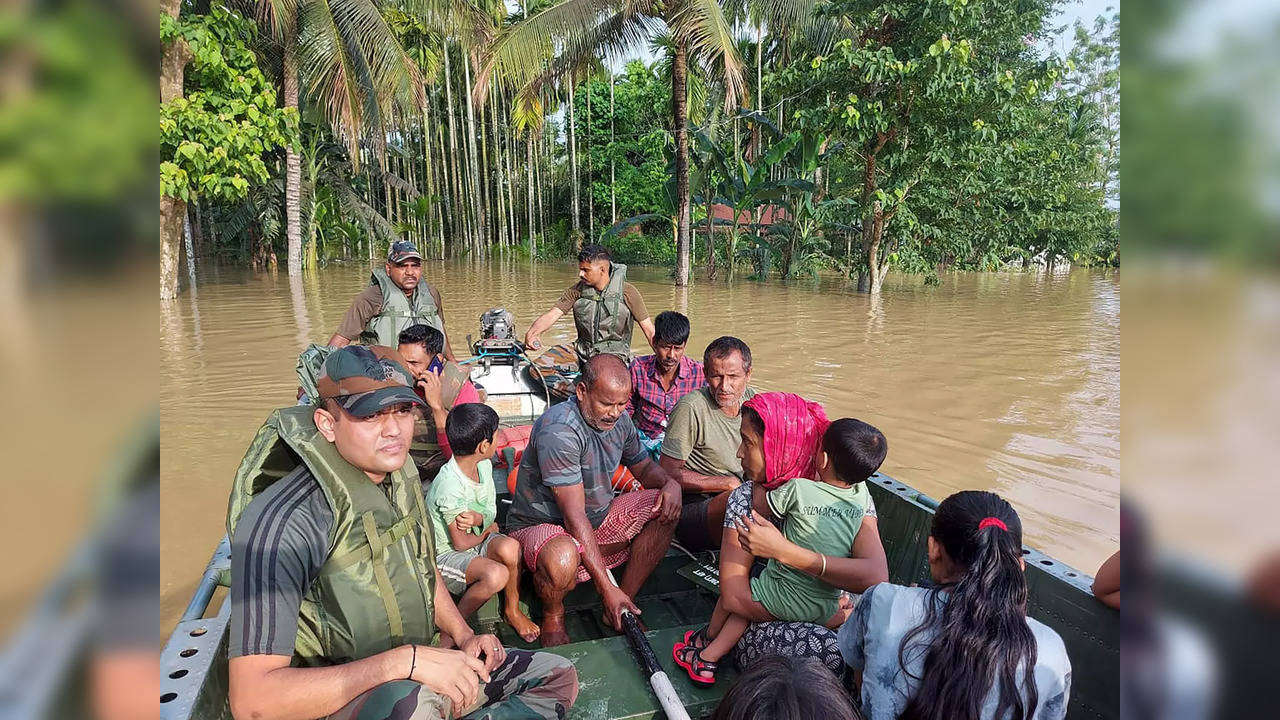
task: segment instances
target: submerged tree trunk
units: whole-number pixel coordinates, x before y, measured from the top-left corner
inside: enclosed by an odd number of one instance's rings
[[[286,167],[285,190],[287,261],[289,274],[297,274],[302,272],[302,235],[300,205],[301,199],[301,160],[298,152],[291,144],[286,149]],[[283,76],[283,99],[285,108],[298,112],[299,102],[296,26],[290,28],[284,43]]]
[[[673,116],[673,127],[676,149],[675,163],[676,179],[676,252],[675,285],[681,287],[688,285],[690,268],[690,223],[691,197],[689,181],[689,148],[687,128],[687,49],[683,40],[678,40],[675,47],[673,66],[672,108]]]
[[[179,198],[162,195],[160,201],[160,295],[162,300],[176,298],[178,287],[178,265],[187,203]],[[162,104],[182,97],[185,66],[191,58],[191,51],[186,42],[179,37],[163,47],[160,83],[160,99]],[[162,0],[162,11],[172,18],[178,18],[181,6],[180,0]]]

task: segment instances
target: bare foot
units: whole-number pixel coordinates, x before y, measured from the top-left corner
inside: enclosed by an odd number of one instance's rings
[[[566,631],[564,624],[564,615],[558,615],[552,616],[548,615],[544,615],[541,629],[540,638],[542,647],[552,647],[560,645],[568,644],[571,640]]]
[[[508,608],[504,613],[504,618],[521,637],[527,642],[532,642],[538,638],[541,631],[538,625],[532,622],[518,607]]]

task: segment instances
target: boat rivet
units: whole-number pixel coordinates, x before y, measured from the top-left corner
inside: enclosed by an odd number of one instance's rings
[[[161,695],[160,700],[161,703],[166,703],[170,702],[174,700],[178,697],[176,693],[169,692]]]
[[[187,658],[193,656],[199,652],[198,648],[189,648],[184,650],[179,653],[181,657]]]
[[[180,679],[188,674],[188,670],[184,669],[179,669],[169,674],[168,677],[172,679]]]

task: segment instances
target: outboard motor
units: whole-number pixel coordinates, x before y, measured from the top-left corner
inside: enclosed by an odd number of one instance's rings
[[[517,340],[513,314],[503,308],[493,308],[482,314],[480,318],[481,338],[472,344],[473,353],[486,366],[493,364],[513,364],[522,357],[524,350],[523,345]]]

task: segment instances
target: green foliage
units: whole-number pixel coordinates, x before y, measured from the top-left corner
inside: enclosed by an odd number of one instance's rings
[[[825,8],[827,22],[844,22],[859,32],[774,73],[768,80],[773,93],[796,97],[791,123],[845,143],[847,150],[827,163],[829,193],[857,205],[860,255],[856,264],[866,268],[874,250],[877,265],[930,275],[939,264],[992,270],[1015,258],[1093,262],[1095,248],[1114,223],[1105,206],[1101,184],[1104,135],[1094,101],[1062,87],[1072,65],[1036,49],[1036,39],[1046,35],[1054,4],[1049,0],[1014,3],[978,3],[967,0],[930,0],[905,7],[899,3],[868,0],[837,0]],[[815,204],[815,217],[829,221]]]
[[[589,160],[593,175],[587,199],[594,204],[597,218],[609,218],[611,191],[616,194],[617,210],[619,218],[664,211],[667,206],[668,157],[666,153],[670,145],[670,88],[652,67],[640,61],[631,61],[615,80],[613,125],[614,143],[610,147],[609,86],[607,81],[597,79],[585,84],[575,99],[581,153],[584,138],[590,136]],[[587,124],[586,103],[589,92],[593,111],[590,125]],[[614,161],[615,181],[611,189],[609,175],[610,159]]]
[[[125,14],[99,4],[75,1],[54,6],[15,6],[3,15],[6,92],[0,108],[0,144],[4,149],[4,161],[0,166],[0,198],[9,201],[44,203],[51,201],[105,203],[121,209],[120,192],[148,181],[150,152],[154,144],[154,127],[150,109],[156,93],[156,81],[148,79],[150,55],[142,60],[134,47],[132,26]]]
[[[198,197],[234,201],[246,198],[252,185],[262,185],[272,177],[265,158],[274,151],[297,142],[297,114],[277,107],[275,88],[258,67],[258,60],[250,47],[255,31],[254,24],[215,4],[207,15],[184,15],[175,20],[162,13],[160,27],[161,42],[186,41],[193,56],[187,68],[184,96],[160,107],[161,158],[161,193],[187,201]]]

